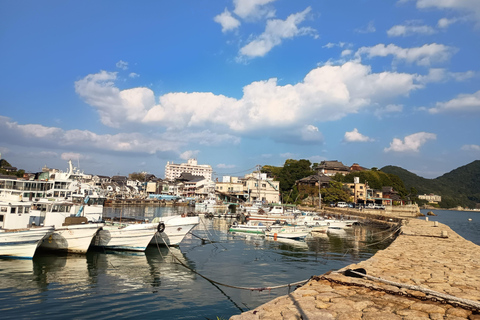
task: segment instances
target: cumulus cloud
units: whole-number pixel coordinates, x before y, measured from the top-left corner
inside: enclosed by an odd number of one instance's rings
[[[381,119],[382,118],[386,115],[394,113],[399,113],[403,111],[403,106],[401,105],[390,104],[386,106],[381,108],[377,108],[374,112],[374,114],[377,118]]]
[[[155,101],[153,91],[147,88],[140,87],[124,90],[120,90],[114,86],[114,81],[117,77],[117,73],[102,71],[100,73],[88,75],[84,78],[75,82],[75,92],[90,105],[96,108],[100,115],[101,122],[108,126],[115,127],[119,127],[122,122],[135,122],[144,118],[148,109],[153,108]]]
[[[275,15],[275,11],[267,6],[268,4],[272,3],[277,0],[234,0],[233,2],[235,7],[234,12],[235,14],[243,19],[258,19],[263,17],[270,18]]]
[[[180,159],[184,160],[193,159],[191,158],[196,158],[200,151],[198,150],[187,150],[180,154]]]
[[[70,152],[66,152],[61,154],[61,159],[64,160],[75,160],[90,159],[90,157],[79,153]]]
[[[138,78],[140,75],[136,73],[132,72],[129,74],[130,79],[131,78]]]
[[[274,19],[267,21],[266,27],[264,32],[256,38],[240,49],[240,56],[250,58],[265,56],[273,48],[281,44],[284,39],[290,39],[297,36],[310,35],[317,37],[316,31],[314,29],[307,27],[303,27],[299,28],[298,25],[306,19],[307,14],[312,10],[309,6],[304,11],[288,16],[286,20]]]
[[[354,130],[350,132],[346,132],[344,136],[344,141],[347,142],[369,142],[374,140],[360,133],[359,132],[357,128],[354,128]]]
[[[463,145],[461,148],[461,150],[468,151],[480,151],[480,145],[471,144],[469,145]]]
[[[128,68],[128,62],[126,62],[121,60],[116,63],[116,67],[123,70],[127,70]]]
[[[480,2],[476,0],[460,0],[456,1],[452,0],[417,0],[416,4],[417,8],[422,8],[420,9],[429,8],[433,8],[451,10],[455,10],[470,17],[480,23]]]
[[[460,19],[454,18],[450,19],[446,18],[442,18],[438,20],[437,24],[438,28],[444,29],[448,28],[451,24],[455,23]]]
[[[401,139],[395,138],[393,140],[390,144],[390,147],[384,149],[384,152],[419,152],[420,147],[424,145],[427,141],[436,139],[436,134],[424,132],[419,132],[405,137],[403,141]]]
[[[287,152],[288,153],[284,153],[280,154],[280,157],[288,159],[294,159],[298,157],[298,155],[293,153]]]
[[[372,47],[361,47],[356,53],[356,57],[361,58],[364,54],[369,58],[378,57],[385,57],[391,55],[397,60],[403,60],[409,63],[415,63],[418,65],[428,66],[434,63],[439,63],[447,61],[455,51],[453,48],[440,44],[433,43],[424,45],[422,47],[410,48],[402,48],[392,44],[387,45],[383,44],[379,44]]]
[[[398,37],[400,36],[404,37],[413,35],[417,34],[426,35],[430,35],[436,33],[436,30],[430,26],[420,25],[418,21],[408,21],[403,25],[396,25],[391,28],[387,31],[387,35],[391,37]]]
[[[113,135],[108,134],[100,135],[87,130],[65,130],[58,128],[30,124],[22,125],[12,121],[8,118],[0,116],[0,136],[14,144],[20,146],[31,146],[64,149],[68,148],[85,149],[93,150],[97,152],[112,152],[152,154],[166,152],[179,153],[179,149],[184,147],[191,143],[196,144],[209,144],[213,145],[226,143],[231,144],[238,144],[241,139],[227,134],[218,134],[206,130],[199,132],[167,132],[162,134],[146,135],[138,133],[121,133]]]
[[[475,92],[477,93],[471,94],[460,94],[455,98],[449,101],[445,102],[437,102],[435,107],[427,110],[432,114],[447,112],[473,112],[480,113],[480,91]]]
[[[203,128],[207,126],[214,127],[216,131],[248,132],[261,129],[265,130],[283,128],[303,128],[304,132],[300,136],[306,138],[315,136],[318,141],[321,135],[307,126],[314,121],[328,121],[337,120],[349,114],[358,112],[364,108],[391,98],[407,95],[412,91],[422,87],[418,82],[417,75],[393,72],[372,73],[370,67],[356,62],[348,62],[341,65],[327,65],[318,67],[310,71],[301,82],[291,85],[280,86],[275,78],[250,83],[243,88],[243,96],[239,99],[232,98],[207,92],[174,92],[160,96],[157,104],[152,90],[145,88],[136,88],[121,90],[114,86],[115,74],[102,71],[98,74],[92,74],[76,82],[77,93],[89,104],[99,112],[102,123],[116,127],[130,123],[139,123],[162,126],[169,130],[182,130],[186,128]],[[230,136],[224,139],[235,139]]]
[[[240,21],[233,17],[230,12],[226,8],[225,11],[222,13],[214,17],[214,21],[218,23],[222,26],[222,32],[226,33],[225,32],[237,29],[240,25]]]

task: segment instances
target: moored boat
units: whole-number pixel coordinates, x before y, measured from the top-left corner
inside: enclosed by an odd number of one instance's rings
[[[5,257],[23,259],[32,259],[41,241],[54,231],[54,227],[36,227],[22,230],[0,230],[0,257]]]
[[[267,227],[267,226],[260,222],[258,224],[254,224],[250,222],[248,222],[245,224],[238,224],[236,221],[230,226],[229,231],[232,232],[242,232],[246,233],[263,234]]]
[[[280,238],[295,239],[304,239],[310,234],[310,230],[303,228],[284,226],[284,227],[277,229],[267,228],[264,233],[266,237]]]
[[[160,245],[178,245],[182,242],[186,235],[188,233],[199,224],[200,218],[197,216],[175,215],[173,216],[157,217],[152,220],[152,223],[157,223],[159,227],[155,235],[152,239],[150,243],[153,245],[159,244]]]
[[[93,238],[91,242],[92,246],[106,249],[117,250],[144,251],[154,236],[159,226],[159,223],[109,223],[102,227]]]

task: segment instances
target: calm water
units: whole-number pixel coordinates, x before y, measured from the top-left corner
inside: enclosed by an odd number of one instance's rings
[[[434,212],[437,216],[427,216],[430,221],[437,221],[447,225],[454,231],[464,238],[471,241],[476,244],[480,246],[480,211],[462,211],[440,210],[423,210],[422,208],[421,212],[426,215],[430,211]],[[421,219],[425,219],[425,217],[421,217]]]
[[[203,244],[198,238],[189,235],[180,246],[170,251],[166,248],[149,247],[145,253],[90,252],[85,256],[38,255],[32,260],[0,260],[0,313],[2,319],[119,319],[207,319],[228,318],[232,315],[252,309],[278,296],[288,294],[289,288],[267,291],[246,291],[215,285],[176,263],[172,255],[179,257],[182,262],[209,278],[228,285],[257,288],[281,285],[299,281],[367,259],[378,250],[386,247],[390,240],[385,240],[387,233],[368,227],[360,227],[348,232],[325,235],[303,242],[283,242],[267,240],[260,236],[233,234],[226,232],[231,221],[223,219],[206,219],[192,232],[198,237],[212,239],[214,243]],[[106,215],[152,219],[156,216],[175,214],[173,208],[153,208],[131,207],[124,210],[106,208]],[[457,213],[449,211],[438,215],[438,220],[444,219]]]

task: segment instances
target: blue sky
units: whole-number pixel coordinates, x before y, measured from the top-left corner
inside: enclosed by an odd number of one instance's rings
[[[181,163],[193,157],[201,164],[210,164],[217,175],[242,175],[258,165],[283,165],[286,159],[338,160],[347,165],[357,163],[365,167],[399,166],[426,178],[434,178],[480,158],[480,0],[364,0],[340,1],[238,0],[220,1],[187,0],[175,1],[0,1],[0,153],[13,165],[31,172],[40,171],[43,166],[65,169],[69,158],[87,173],[113,175],[145,171],[163,178],[166,161]]]

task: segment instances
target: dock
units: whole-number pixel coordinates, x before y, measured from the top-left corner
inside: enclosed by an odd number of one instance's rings
[[[306,284],[287,295],[279,297],[250,311],[230,317],[231,320],[276,319],[336,319],[361,320],[398,319],[459,319],[480,320],[480,247],[460,236],[444,224],[421,219],[408,218],[401,221],[400,233],[387,249],[379,251],[369,259],[326,274],[315,276]],[[359,277],[346,276],[350,273]]]

